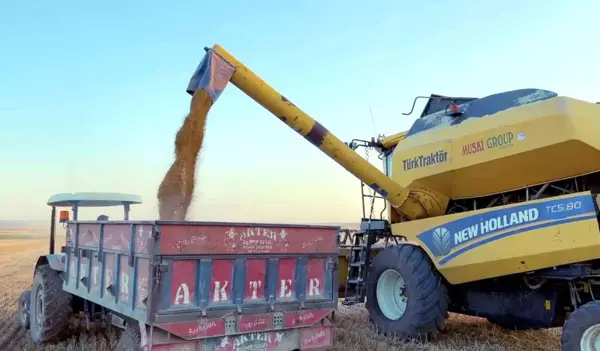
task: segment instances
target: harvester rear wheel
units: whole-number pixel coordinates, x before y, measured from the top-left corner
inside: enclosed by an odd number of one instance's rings
[[[600,349],[600,301],[594,301],[583,305],[570,315],[563,327],[561,342],[561,350],[566,351],[588,351]]]
[[[371,320],[379,332],[404,339],[425,338],[436,335],[442,328],[447,311],[448,300],[446,289],[439,274],[436,270],[426,254],[420,247],[409,244],[401,244],[387,247],[376,255],[372,260],[367,287],[367,295],[366,307],[369,312]]]
[[[68,328],[71,314],[71,305],[72,295],[62,289],[63,281],[58,272],[54,270],[47,264],[36,267],[33,285],[31,291],[29,307],[30,315],[30,331],[33,341],[37,343],[42,343],[60,338]]]

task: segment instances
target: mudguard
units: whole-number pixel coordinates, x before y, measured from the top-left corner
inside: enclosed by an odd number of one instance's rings
[[[60,272],[64,272],[66,268],[66,255],[62,253],[60,254],[50,254],[39,257],[36,264],[36,268],[41,265],[47,264],[54,270]]]

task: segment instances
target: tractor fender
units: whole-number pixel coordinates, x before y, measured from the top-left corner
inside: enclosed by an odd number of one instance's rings
[[[66,271],[66,254],[62,253],[60,254],[50,254],[39,257],[36,263],[36,268],[41,265],[48,264],[54,271],[62,272]]]

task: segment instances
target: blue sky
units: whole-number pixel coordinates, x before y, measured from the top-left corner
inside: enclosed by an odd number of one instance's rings
[[[480,96],[518,88],[543,88],[580,99],[600,101],[600,50],[598,44],[600,3],[593,1],[505,1],[501,2],[465,1],[380,1],[371,5],[363,1],[211,1],[104,1],[95,3],[78,1],[0,1],[0,158],[2,175],[0,185],[0,219],[44,219],[49,215],[45,202],[52,193],[75,191],[116,191],[142,194],[146,203],[134,209],[134,218],[156,218],[155,191],[173,158],[173,138],[188,109],[190,98],[185,92],[188,80],[202,57],[204,47],[218,43],[342,139],[368,138],[376,133],[392,134],[409,128],[415,116],[403,116],[415,96],[436,93],[451,95]],[[190,218],[201,220],[324,222],[358,220],[360,216],[359,182],[233,86],[229,86],[209,114],[204,150],[198,170],[197,197]],[[373,111],[375,124],[370,120],[369,107]]]

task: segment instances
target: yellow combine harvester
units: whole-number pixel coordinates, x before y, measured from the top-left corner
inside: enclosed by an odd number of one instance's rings
[[[560,96],[550,91],[531,89],[511,91],[480,98],[459,98],[431,95],[423,112],[409,131],[378,140],[344,143],[266,83],[217,44],[206,55],[190,81],[188,94],[202,88],[210,94],[214,103],[229,81],[378,193],[387,203],[388,220],[364,218],[347,257],[339,258],[346,305],[365,302],[373,323],[382,332],[408,338],[433,334],[442,327],[448,311],[486,317],[492,322],[507,328],[543,328],[563,326],[563,350],[593,350],[595,344],[600,345],[600,303],[594,299],[600,296],[600,232],[598,222],[598,193],[600,189],[600,143],[596,134],[600,127],[600,105]],[[360,146],[378,149],[384,161],[384,174],[354,151]]]

